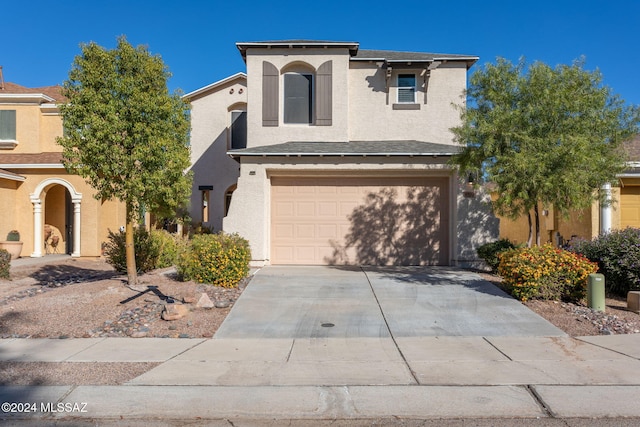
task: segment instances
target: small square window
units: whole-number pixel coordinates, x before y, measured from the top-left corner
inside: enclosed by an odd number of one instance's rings
[[[416,83],[416,76],[413,74],[399,74],[397,82],[398,82],[398,95],[397,97],[398,103],[415,103]]]

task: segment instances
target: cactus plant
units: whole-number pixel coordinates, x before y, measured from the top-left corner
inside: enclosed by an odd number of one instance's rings
[[[9,232],[7,236],[7,241],[20,241],[20,234],[17,230],[13,230]]]

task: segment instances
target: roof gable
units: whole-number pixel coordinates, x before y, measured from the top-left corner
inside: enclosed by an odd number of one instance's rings
[[[40,98],[41,103],[65,102],[66,98],[62,94],[62,87],[58,85],[33,88],[29,88],[21,85],[10,82],[5,82],[0,89],[0,98],[6,98],[25,99]],[[35,95],[30,97],[29,95]]]

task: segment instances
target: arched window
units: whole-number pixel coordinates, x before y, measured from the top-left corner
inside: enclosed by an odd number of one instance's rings
[[[327,61],[315,69],[309,64],[302,62],[293,62],[284,67],[280,71],[271,63],[263,61],[263,91],[262,110],[263,126],[278,126],[280,122],[279,115],[281,111],[283,115],[281,123],[288,124],[310,124],[320,126],[332,126],[332,61]],[[282,77],[282,88],[280,93],[280,84],[279,73]],[[279,102],[284,104],[279,109]]]

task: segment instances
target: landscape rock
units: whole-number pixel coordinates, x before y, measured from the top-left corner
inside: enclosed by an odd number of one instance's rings
[[[229,301],[218,301],[215,303],[215,307],[218,308],[228,308],[231,304],[231,302]]]
[[[181,300],[186,304],[192,304],[196,302],[196,300],[195,296],[186,296]]]
[[[167,321],[171,321],[180,319],[184,317],[189,313],[189,309],[186,305],[180,304],[165,304],[164,309],[161,315],[162,319]]]
[[[214,304],[206,293],[202,293],[202,294],[197,303],[196,302],[196,307],[199,308],[204,308],[209,309],[214,307]]]

